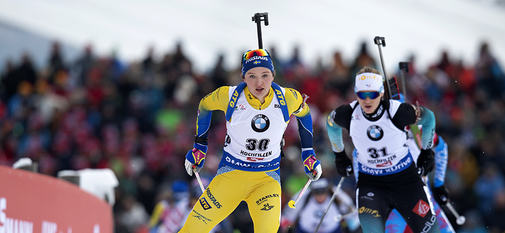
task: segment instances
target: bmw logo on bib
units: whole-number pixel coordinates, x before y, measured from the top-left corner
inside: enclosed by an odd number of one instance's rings
[[[367,135],[371,140],[376,141],[380,140],[384,135],[383,129],[376,125],[371,125],[367,130]]]
[[[262,114],[257,114],[259,115],[254,116],[251,122],[251,126],[254,131],[257,132],[263,132],[267,130],[269,128],[270,122],[267,116],[266,116]]]

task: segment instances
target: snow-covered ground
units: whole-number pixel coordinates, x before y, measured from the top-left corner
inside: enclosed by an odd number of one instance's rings
[[[176,40],[183,40],[185,49],[195,63],[197,69],[204,70],[212,66],[219,51],[227,54],[227,66],[238,66],[240,53],[246,49],[257,47],[256,26],[250,19],[255,12],[269,12],[270,25],[263,29],[265,48],[275,44],[281,57],[289,57],[294,45],[300,45],[303,59],[307,62],[314,62],[318,56],[329,64],[333,52],[340,49],[345,59],[351,59],[357,51],[361,40],[366,40],[373,55],[378,56],[377,49],[372,40],[375,35],[385,36],[387,46],[383,51],[388,71],[396,67],[398,61],[405,60],[410,53],[414,53],[422,67],[437,60],[442,49],[447,49],[452,57],[463,59],[466,64],[473,64],[477,54],[479,42],[484,39],[490,42],[492,50],[504,64],[505,58],[505,7],[492,1],[472,0],[370,0],[348,1],[343,0],[289,1],[271,1],[267,0],[245,1],[219,0],[191,0],[185,1],[163,0],[0,0],[0,22],[4,22],[51,39],[55,38],[79,48],[89,42],[93,44],[98,53],[105,54],[117,49],[121,58],[128,60],[141,59],[149,45],[154,45],[158,55],[173,48]],[[19,56],[21,49],[29,46],[13,39],[6,42],[4,35],[0,35],[2,43],[0,47],[0,59]]]

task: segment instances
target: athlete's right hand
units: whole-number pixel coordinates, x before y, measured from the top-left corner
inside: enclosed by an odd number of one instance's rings
[[[434,152],[430,149],[421,149],[421,152],[418,158],[417,162],[417,166],[419,175],[424,176],[428,175],[433,169],[434,165]]]
[[[320,177],[322,174],[322,170],[320,161],[315,157],[315,152],[311,149],[305,149],[307,150],[302,150],[301,156],[303,161],[304,167],[304,171],[311,181],[317,181]]]
[[[349,159],[345,153],[345,151],[340,151],[342,152],[334,152],[335,156],[335,163],[337,171],[338,172],[340,176],[346,177],[351,175],[353,173],[352,164],[351,160]]]
[[[205,159],[207,151],[207,145],[200,144],[198,143],[194,143],[193,149],[189,150],[186,155],[185,166],[187,172],[191,177],[193,174],[193,169],[195,169],[197,173],[203,166],[205,162]]]

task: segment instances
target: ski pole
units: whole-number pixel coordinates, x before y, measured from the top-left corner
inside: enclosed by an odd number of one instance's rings
[[[333,202],[336,197],[337,194],[341,188],[341,186],[344,180],[344,177],[342,177],[339,182],[330,200],[330,201],[327,206],[324,213],[323,214],[315,230],[315,233],[317,233],[323,221],[325,216],[327,213]]]
[[[197,171],[195,165],[193,168],[193,171],[196,177],[202,192],[203,194],[205,190],[205,189],[201,180],[199,173]]]
[[[297,202],[298,202],[300,198],[304,193],[307,189],[312,181],[311,179],[308,179],[307,183],[305,185],[301,191],[299,193],[296,199],[295,200],[291,200],[288,202],[288,206],[291,208],[296,208],[295,206]]]
[[[447,202],[446,206],[450,211],[456,218],[456,222],[458,225],[462,225],[464,224],[466,220],[465,216],[461,215],[458,213],[450,202]]]

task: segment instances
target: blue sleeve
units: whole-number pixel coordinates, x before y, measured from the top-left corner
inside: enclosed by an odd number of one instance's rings
[[[443,185],[444,183],[445,176],[448,160],[448,149],[447,145],[443,139],[441,138],[443,137],[438,136],[438,145],[435,147],[433,149],[435,153],[435,162],[434,183],[434,187],[439,187]]]
[[[204,109],[200,108],[198,113],[197,120],[197,133],[196,137],[199,142],[197,143],[202,143],[207,146],[206,140],[207,142],[208,134],[208,129],[209,131],[212,115],[212,111],[202,110]]]
[[[356,182],[358,182],[359,172],[359,166],[357,156],[357,151],[355,148],[352,153],[353,170],[354,175]]]
[[[326,123],[326,125],[328,137],[330,141],[332,149],[335,152],[340,152],[344,150],[344,145],[342,135],[342,129],[339,125],[334,122],[335,111],[332,111],[328,116]]]
[[[435,117],[432,111],[427,108],[423,107],[422,106],[423,109],[420,121],[419,120],[418,124],[422,125],[422,148],[425,149],[430,149],[433,145],[434,134],[435,130]]]
[[[305,116],[301,117],[297,117],[299,136],[300,134],[301,146],[303,148],[312,148],[313,146],[313,133],[312,120],[310,112],[305,115]]]

